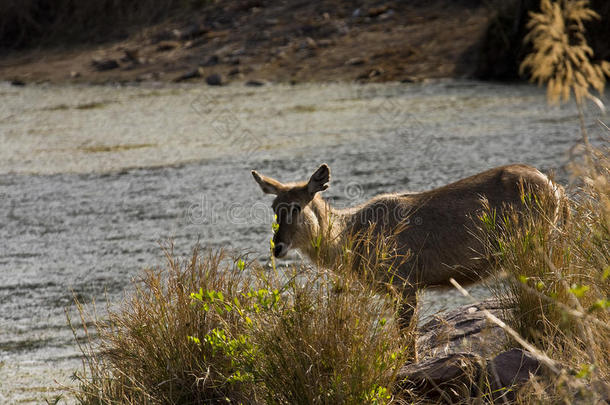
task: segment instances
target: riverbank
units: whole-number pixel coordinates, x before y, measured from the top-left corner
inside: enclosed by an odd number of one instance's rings
[[[488,7],[477,1],[445,2],[447,7],[441,7],[441,1],[406,3],[402,2],[362,3],[331,1],[310,3],[257,1],[206,6],[192,16],[176,18],[148,27],[125,39],[96,45],[79,45],[75,47],[18,51],[4,56],[0,68],[0,79],[28,82],[85,82],[90,83],[111,82],[203,80],[212,75],[220,75],[221,81],[244,80],[283,82],[354,80],[377,82],[384,81],[416,80],[433,77],[472,77],[477,65],[477,53],[493,14]]]
[[[516,78],[516,67],[521,56],[524,18],[535,1],[512,1],[446,0],[401,2],[391,1],[361,1],[356,3],[340,0],[317,2],[270,2],[262,1],[211,2],[190,11],[175,13],[153,24],[133,27],[119,27],[93,42],[66,41],[18,50],[0,50],[0,80],[9,80],[16,84],[36,82],[64,83],[69,82],[92,83],[157,81],[199,81],[214,85],[241,80],[255,86],[270,82],[292,83],[301,82],[356,81],[362,82],[419,81],[428,78]],[[607,38],[603,27],[592,24],[593,46],[601,58],[607,57],[608,45],[594,38]],[[599,5],[599,13],[610,13],[610,7]]]

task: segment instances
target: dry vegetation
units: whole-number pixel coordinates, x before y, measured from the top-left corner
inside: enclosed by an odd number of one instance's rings
[[[52,41],[77,42],[115,38],[128,32],[113,32],[108,29],[109,25],[125,31],[132,24],[136,30],[139,24],[148,24],[161,18],[178,9],[184,9],[205,4],[206,0],[104,0],[90,1],[56,0],[51,1],[39,0],[3,0],[0,4],[0,47],[15,48],[34,45],[43,45]]]
[[[547,85],[549,102],[558,102],[560,97],[565,101],[569,100],[572,92],[578,104],[582,103],[585,97],[590,97],[590,87],[602,93],[605,85],[606,76],[610,74],[610,63],[604,61],[599,64],[592,63],[590,59],[593,55],[593,49],[586,43],[584,23],[593,19],[600,19],[599,15],[589,7],[589,0],[563,0],[557,1],[541,0],[541,13],[531,13],[527,27],[530,31],[524,40],[532,42],[534,51],[525,58],[521,66],[522,73],[527,70],[531,72],[531,78],[539,83]]]
[[[83,324],[93,322],[95,333],[89,335],[82,349],[85,356],[85,370],[78,377],[81,386],[76,395],[82,404],[180,404],[228,402],[232,403],[333,404],[385,403],[391,396],[390,390],[399,367],[407,360],[408,349],[413,345],[413,332],[399,329],[394,317],[395,299],[391,293],[379,294],[373,282],[363,280],[354,270],[343,267],[341,273],[317,272],[304,268],[290,268],[283,272],[238,259],[231,261],[221,254],[201,256],[196,248],[188,261],[175,259],[170,248],[166,252],[168,269],[148,271],[134,293],[119,310],[110,310],[108,318],[97,318],[89,314],[80,306]]]
[[[521,391],[524,403],[553,403],[579,401],[596,404],[609,396],[607,383],[610,379],[610,358],[608,354],[610,325],[610,191],[610,164],[608,147],[594,151],[595,159],[586,167],[580,167],[582,184],[574,193],[572,202],[563,201],[570,213],[569,217],[564,216],[557,224],[553,217],[550,202],[530,194],[525,193],[526,215],[507,216],[502,226],[495,228],[493,222],[483,220],[489,235],[489,253],[495,257],[496,263],[491,288],[498,298],[510,300],[515,306],[504,318],[526,341],[532,344],[550,360],[546,377],[531,381],[531,386]]]

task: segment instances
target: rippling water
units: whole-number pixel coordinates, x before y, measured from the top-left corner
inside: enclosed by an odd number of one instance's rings
[[[352,84],[246,87],[237,85],[219,88],[163,85],[144,87],[83,86],[27,86],[21,89],[0,83],[0,390],[0,401],[38,402],[57,393],[53,379],[69,385],[68,375],[79,366],[79,356],[64,314],[75,293],[84,301],[120,300],[129,281],[144,267],[163,263],[158,242],[173,238],[178,253],[185,255],[198,240],[203,247],[248,250],[264,261],[270,232],[270,197],[262,194],[250,176],[250,168],[286,181],[306,179],[322,161],[331,165],[332,183],[325,196],[340,206],[356,204],[381,192],[429,189],[494,166],[515,162],[529,163],[545,171],[555,170],[559,179],[565,181],[566,152],[579,136],[574,108],[548,108],[543,91],[527,85],[502,85],[462,81],[442,81],[423,84],[356,85]],[[425,295],[425,312],[430,313],[462,303],[456,293],[431,291]],[[481,286],[474,289],[484,296]]]

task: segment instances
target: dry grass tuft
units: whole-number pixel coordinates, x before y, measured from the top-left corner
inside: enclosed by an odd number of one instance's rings
[[[590,59],[593,55],[593,51],[587,43],[584,35],[585,31],[584,23],[593,19],[598,19],[599,15],[589,7],[589,0],[541,0],[541,13],[530,13],[530,20],[527,25],[529,32],[525,40],[532,43],[534,51],[525,58],[520,68],[522,74],[526,71],[530,71],[532,80],[540,84],[547,83],[547,95],[550,102],[555,103],[561,100],[568,101],[572,92],[577,103],[581,104],[585,97],[591,97],[590,91],[591,87],[602,94],[606,81],[606,76],[610,75],[610,63],[604,61],[599,64],[592,63]]]
[[[81,348],[85,359],[83,372],[77,375],[81,385],[75,394],[81,404],[182,404],[227,402],[238,403],[331,404],[388,403],[393,399],[391,389],[398,370],[406,361],[414,341],[414,334],[399,327],[395,317],[396,299],[391,293],[380,294],[375,284],[344,267],[340,273],[329,271],[316,272],[306,267],[287,268],[282,272],[239,259],[231,260],[219,253],[202,257],[196,248],[189,261],[178,261],[170,249],[166,249],[167,269],[146,271],[142,282],[119,309],[109,309],[107,317],[89,316],[84,307],[79,305],[84,326],[93,323],[97,336],[89,335],[88,343]]]
[[[548,199],[525,193],[526,214],[518,216],[507,216],[500,228],[486,222],[489,237],[488,252],[496,261],[496,281],[491,288],[499,298],[508,298],[515,301],[515,309],[507,314],[508,323],[524,338],[557,363],[558,367],[548,378],[536,382],[538,388],[522,398],[525,403],[540,401],[564,401],[575,400],[598,401],[606,397],[610,375],[610,357],[608,353],[610,342],[610,171],[609,147],[595,150],[597,159],[589,161],[589,167],[581,167],[580,172],[584,181],[573,197],[574,201],[564,201],[571,216],[557,222],[552,214],[554,206]]]

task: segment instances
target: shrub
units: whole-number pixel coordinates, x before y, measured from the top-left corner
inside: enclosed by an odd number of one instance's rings
[[[79,304],[83,325],[93,324],[96,331],[81,348],[84,356],[85,372],[77,375],[80,385],[75,394],[81,404],[180,404],[230,402],[245,403],[387,403],[392,400],[391,387],[398,370],[412,350],[414,334],[400,330],[395,319],[395,299],[391,292],[380,294],[374,284],[364,281],[358,272],[343,270],[341,274],[325,270],[317,271],[300,265],[281,272],[274,267],[270,270],[241,258],[230,260],[222,253],[211,253],[203,258],[196,247],[189,261],[178,261],[167,248],[167,270],[148,270],[120,308],[110,309],[105,317],[91,315]]]

